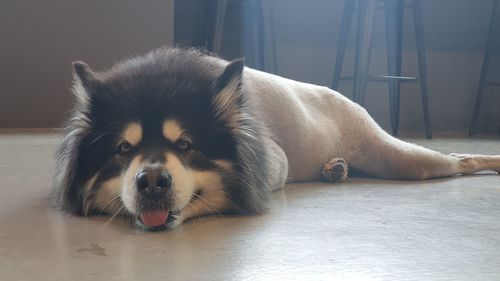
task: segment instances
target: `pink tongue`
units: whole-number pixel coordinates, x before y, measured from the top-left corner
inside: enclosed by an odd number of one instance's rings
[[[148,213],[144,213],[140,215],[142,221],[144,225],[151,227],[155,227],[163,225],[166,221],[168,217],[169,212],[168,210],[166,211],[157,211]]]

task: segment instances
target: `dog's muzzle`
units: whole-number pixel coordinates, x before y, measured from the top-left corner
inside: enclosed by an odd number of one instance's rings
[[[168,200],[167,195],[170,193],[172,185],[172,177],[169,172],[162,167],[152,165],[154,166],[147,166],[137,173],[135,180],[136,191],[138,192],[145,202],[150,202],[151,205],[155,205],[159,202]],[[150,210],[146,210],[140,213],[140,218],[143,225],[148,228],[158,228],[163,226],[166,222],[169,216],[169,209]]]

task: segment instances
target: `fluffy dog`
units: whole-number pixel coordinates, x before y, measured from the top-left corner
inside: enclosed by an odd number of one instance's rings
[[[191,217],[217,212],[260,213],[266,210],[271,192],[284,186],[286,182],[313,181],[321,179],[329,181],[341,181],[347,178],[349,166],[377,178],[419,180],[472,173],[486,169],[500,171],[500,156],[464,155],[446,155],[393,138],[380,128],[363,108],[329,88],[298,82],[244,67],[242,59],[229,62],[193,49],[162,48],[142,56],[126,60],[103,72],[94,72],[84,62],[75,62],[73,94],[77,97],[74,111],[64,130],[65,137],[58,149],[56,173],[54,180],[57,205],[73,213],[85,216],[100,213],[133,215],[145,229],[174,228]]]

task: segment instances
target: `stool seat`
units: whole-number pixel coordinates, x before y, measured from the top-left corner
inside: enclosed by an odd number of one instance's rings
[[[363,106],[368,82],[383,82],[388,83],[389,91],[389,99],[392,134],[396,136],[398,132],[399,122],[400,90],[400,84],[404,82],[419,82],[421,93],[426,138],[432,138],[428,106],[427,80],[424,37],[423,32],[423,25],[420,6],[420,0],[410,0],[411,4],[407,5],[405,0],[345,0],[336,58],[336,62],[332,82],[332,89],[338,90],[340,81],[353,80],[353,100]],[[401,72],[402,60],[402,36],[404,8],[410,8],[413,12],[419,71],[419,77],[404,76]],[[371,55],[373,32],[377,10],[383,10],[385,14],[385,27],[388,73],[384,75],[372,75],[368,73]],[[341,76],[342,70],[353,14],[357,11],[357,22],[354,65],[354,76]]]
[[[417,82],[419,81],[418,77],[411,77],[399,76],[379,75],[378,76],[370,75],[368,78],[369,81],[387,82],[391,80],[398,80],[402,82]],[[355,76],[343,76],[338,79],[342,81],[349,80],[353,80]]]
[[[398,80],[402,82],[417,82],[420,80],[416,77],[412,77],[398,76],[381,75],[379,75],[381,76],[369,76],[368,80],[373,81],[388,82],[392,80]]]

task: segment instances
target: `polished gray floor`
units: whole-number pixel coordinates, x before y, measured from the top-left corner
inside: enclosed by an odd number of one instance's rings
[[[173,231],[152,233],[138,231],[125,221],[117,219],[110,222],[108,217],[88,218],[73,217],[48,208],[44,199],[49,189],[49,177],[53,163],[52,155],[57,138],[49,134],[10,134],[2,133],[0,139],[0,280],[500,280],[500,177],[496,175],[482,175],[418,182],[351,179],[341,184],[310,183],[288,185],[286,189],[274,193],[274,208],[266,215],[242,217],[213,217],[194,220]],[[441,138],[428,141],[411,139],[418,143],[445,152],[466,152],[500,154],[500,139]]]

